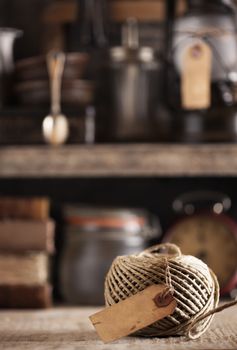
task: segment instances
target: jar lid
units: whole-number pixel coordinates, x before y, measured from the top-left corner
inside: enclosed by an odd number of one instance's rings
[[[156,218],[155,223],[151,224],[150,216],[147,211],[143,209],[127,208],[109,208],[103,207],[99,208],[93,207],[85,207],[72,205],[64,207],[64,217],[66,222],[71,228],[76,227],[78,231],[89,232],[117,232],[129,234],[141,234],[141,232],[150,235],[150,231],[153,230],[153,225],[157,236],[157,232],[161,233],[160,232],[160,227],[158,218]]]
[[[79,226],[90,231],[102,229],[111,229],[129,231],[138,231],[146,225],[148,221],[147,214],[145,211],[133,209],[109,208],[79,207],[81,206],[67,206],[65,209],[65,219],[68,224],[72,225]]]

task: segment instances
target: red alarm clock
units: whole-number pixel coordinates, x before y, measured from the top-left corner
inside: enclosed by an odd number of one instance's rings
[[[181,216],[172,226],[165,235],[164,240],[178,245],[181,249],[183,254],[192,255],[197,257],[204,261],[216,274],[220,285],[222,295],[231,292],[237,285],[237,223],[229,216],[225,213],[231,208],[231,201],[229,197],[221,193],[204,191],[205,192],[194,192],[185,194],[177,198],[173,203],[173,210]]]

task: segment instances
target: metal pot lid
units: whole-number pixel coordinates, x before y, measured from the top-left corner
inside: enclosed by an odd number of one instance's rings
[[[121,62],[129,60],[134,60],[144,62],[151,62],[155,60],[155,50],[151,47],[139,47],[139,33],[137,20],[133,18],[129,18],[122,27],[122,46],[114,47],[110,49],[110,56],[114,62]]]

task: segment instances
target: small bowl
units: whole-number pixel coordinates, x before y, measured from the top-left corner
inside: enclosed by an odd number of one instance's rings
[[[94,83],[90,81],[84,80],[63,80],[62,85],[62,93],[61,91],[62,104],[66,105],[75,106],[81,106],[90,104],[93,102],[94,94]],[[19,102],[23,105],[49,105],[50,99],[49,82],[46,80],[41,80],[37,81],[29,81],[22,83],[17,84],[15,87],[15,95]]]
[[[38,56],[34,57],[28,58],[16,62],[15,67],[15,73],[16,81],[22,82],[26,81],[39,80],[44,80],[48,79],[48,74],[46,60],[46,56]],[[80,79],[84,77],[86,70],[90,57],[87,53],[67,53],[66,56],[64,75],[63,75],[65,79]]]

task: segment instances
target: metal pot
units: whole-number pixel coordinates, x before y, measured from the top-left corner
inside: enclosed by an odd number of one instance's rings
[[[151,239],[158,238],[160,233],[159,221],[151,225],[148,215],[145,210],[122,209],[69,207],[65,209],[65,219],[67,223],[65,231],[65,236],[60,268],[60,283],[61,291],[65,300],[71,304],[92,305],[99,305],[104,304],[104,279],[114,258],[119,255],[131,254],[142,250],[149,245]]]
[[[105,69],[102,75],[104,94],[100,102],[108,106],[107,110],[102,112],[104,120],[100,119],[104,126],[104,130],[105,138],[114,141],[150,141],[154,136],[154,127],[153,123],[159,106],[159,87],[160,83],[159,79],[161,66],[155,54],[154,50],[150,47],[140,47],[138,37],[138,29],[136,21],[130,18],[123,27],[122,37],[123,39],[123,45],[118,47],[112,47],[109,51]]]

